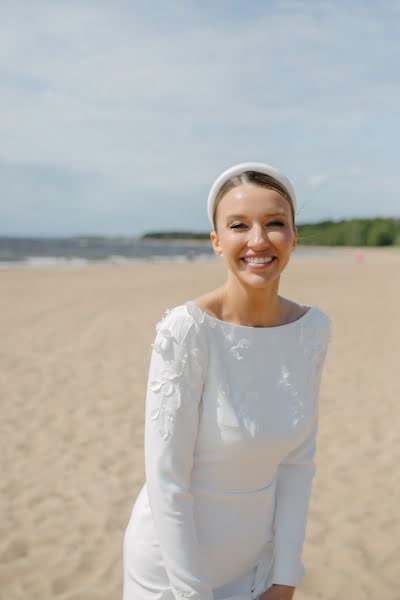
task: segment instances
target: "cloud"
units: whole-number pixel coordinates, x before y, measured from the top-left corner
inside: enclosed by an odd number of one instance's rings
[[[54,3],[49,0],[27,3],[20,0],[0,6],[0,91],[2,98],[2,119],[0,123],[0,157],[9,164],[20,165],[26,192],[17,191],[9,170],[4,176],[9,192],[0,209],[2,231],[14,228],[6,214],[6,202],[21,202],[24,194],[32,199],[30,206],[40,202],[43,184],[31,183],[29,168],[49,173],[53,200],[45,206],[48,213],[64,211],[64,228],[80,229],[79,208],[107,229],[102,213],[104,205],[114,207],[113,228],[127,227],[123,217],[133,206],[139,216],[137,230],[164,226],[165,205],[169,205],[169,222],[207,228],[207,218],[203,208],[208,188],[218,173],[234,162],[255,159],[271,162],[284,169],[293,180],[300,199],[307,198],[303,218],[338,215],[349,211],[349,200],[344,198],[340,177],[333,177],[329,192],[337,197],[336,203],[311,196],[322,187],[324,173],[345,170],[350,163],[365,171],[382,166],[382,177],[395,166],[394,140],[398,138],[397,112],[400,101],[400,83],[395,62],[400,48],[396,3],[350,2],[342,5],[318,0],[255,2],[245,6],[237,1],[203,2],[170,0],[168,4],[121,0]],[[77,209],[71,213],[65,198],[65,179],[53,179],[54,172],[69,173]],[[374,200],[369,191],[359,189],[363,196],[362,211]],[[396,209],[393,195],[380,207],[389,212]],[[194,216],[182,219],[182,213],[189,205]],[[151,196],[152,214],[147,206]]]

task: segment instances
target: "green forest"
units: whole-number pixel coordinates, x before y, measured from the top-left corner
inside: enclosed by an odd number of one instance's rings
[[[298,243],[303,245],[352,246],[360,247],[367,246],[400,246],[400,219],[390,218],[373,218],[369,219],[351,219],[336,221],[330,220],[307,224],[298,224],[297,228],[299,236]],[[142,239],[163,239],[167,240],[184,239],[209,239],[209,232],[199,233],[187,231],[170,231],[168,232],[150,232],[143,235]]]

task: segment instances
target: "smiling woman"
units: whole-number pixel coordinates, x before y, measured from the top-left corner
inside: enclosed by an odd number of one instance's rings
[[[211,188],[208,200],[208,213],[212,227],[210,238],[215,254],[223,256],[227,271],[226,283],[200,297],[168,310],[156,328],[147,387],[145,425],[145,482],[135,502],[124,538],[124,600],[290,600],[306,572],[301,559],[315,463],[319,387],[330,335],[330,319],[319,307],[299,305],[278,295],[280,277],[298,240],[294,219],[297,198],[288,179],[275,168],[263,163],[242,163],[222,173]]]
[[[224,255],[225,263],[228,269],[228,284],[231,296],[244,307],[249,294],[256,300],[255,288],[263,289],[258,295],[260,306],[260,313],[264,312],[265,320],[269,321],[268,313],[273,317],[271,310],[275,309],[278,314],[277,296],[280,274],[286,266],[299,236],[293,223],[293,208],[286,195],[274,189],[249,182],[252,177],[251,172],[249,176],[235,177],[236,183],[228,189],[222,197],[219,193],[216,198],[217,205],[213,211],[213,221],[216,227],[211,233],[211,240],[216,254]]]

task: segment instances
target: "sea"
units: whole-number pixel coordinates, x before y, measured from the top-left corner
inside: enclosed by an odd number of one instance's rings
[[[20,266],[24,267],[65,266],[82,266],[99,263],[119,263],[154,261],[170,261],[221,260],[215,256],[209,240],[171,240],[143,238],[111,237],[78,237],[58,238],[0,237],[0,267]],[[336,249],[329,247],[315,247],[298,245],[294,253],[299,256],[331,254]]]

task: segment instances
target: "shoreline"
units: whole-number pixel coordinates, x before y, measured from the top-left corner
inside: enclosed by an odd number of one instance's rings
[[[212,262],[220,262],[221,259],[213,254],[201,254],[163,255],[151,255],[143,257],[128,257],[120,255],[111,255],[107,258],[97,259],[78,257],[66,257],[44,256],[31,257],[21,260],[0,261],[0,270],[19,269],[32,269],[57,267],[64,268],[116,265],[155,264],[168,264]],[[400,257],[400,246],[364,247],[342,246],[299,246],[292,254],[292,259],[316,258],[320,257],[329,258],[336,256],[346,255],[350,256],[358,254],[361,259],[370,256],[385,256],[392,258]],[[209,249],[209,243],[205,246]]]

